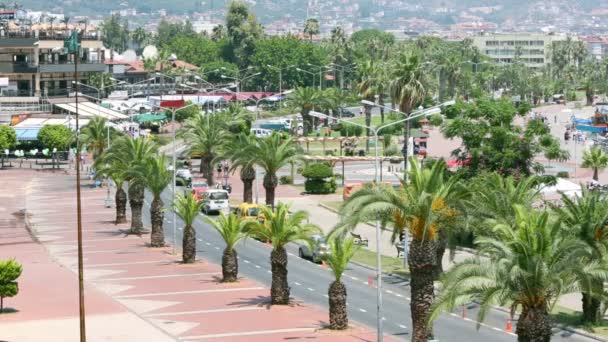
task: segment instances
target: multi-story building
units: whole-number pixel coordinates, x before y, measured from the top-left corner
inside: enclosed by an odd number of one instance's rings
[[[43,25],[26,27],[23,23],[18,23],[11,20],[3,20],[0,16],[0,93],[9,96],[46,96],[64,95],[68,93],[72,87],[75,80],[74,70],[75,56],[64,52],[64,40],[68,34],[68,28],[62,29],[57,28],[41,30]],[[79,81],[85,83],[91,74],[104,72],[105,50],[98,31],[94,31],[89,28],[86,32],[82,32],[81,53],[78,61]]]
[[[478,48],[480,52],[490,57],[497,63],[512,63],[516,57],[528,67],[539,68],[551,63],[551,57],[550,50],[552,45],[557,42],[566,40],[567,36],[554,34],[532,33],[509,33],[507,34],[483,34],[473,37],[473,44]]]
[[[581,38],[581,40],[586,44],[587,50],[590,56],[597,60],[602,60],[608,53],[608,37],[603,37],[592,36]]]

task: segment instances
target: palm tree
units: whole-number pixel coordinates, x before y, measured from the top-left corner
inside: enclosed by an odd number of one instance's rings
[[[51,16],[48,19],[48,20],[50,24],[50,32],[51,36],[54,36],[54,29],[53,24],[57,19],[57,17]]]
[[[288,259],[285,247],[288,243],[299,242],[310,243],[311,236],[319,231],[318,227],[306,223],[308,217],[308,213],[304,211],[297,211],[289,214],[290,206],[279,202],[274,210],[267,206],[262,206],[262,212],[265,218],[265,223],[256,222],[252,226],[250,232],[262,240],[271,242],[273,248],[270,258],[272,274],[271,297],[271,303],[274,305],[285,305],[289,303],[290,291],[287,276],[287,269]]]
[[[212,162],[218,155],[221,150],[221,142],[225,140],[226,128],[225,116],[216,113],[212,114],[208,114],[204,115],[197,115],[191,118],[186,121],[180,135],[189,146],[192,154],[200,155],[201,160],[200,171],[207,180],[210,186],[214,184],[213,177],[213,167]]]
[[[303,32],[309,36],[310,41],[312,41],[313,35],[315,35],[319,34],[319,21],[315,18],[308,18],[305,23],[305,26]]]
[[[263,184],[266,194],[266,205],[274,207],[275,194],[275,190],[278,184],[278,178],[276,174],[281,168],[299,160],[300,156],[299,152],[296,146],[293,142],[291,138],[283,139],[279,134],[273,133],[271,136],[263,139],[258,139],[256,144],[251,145],[243,152],[250,154],[254,159],[256,164],[263,168],[265,172]]]
[[[577,278],[582,275],[588,278],[592,275],[605,280],[608,275],[606,267],[594,262],[590,263],[581,263],[580,251],[586,249],[583,242],[565,235],[559,222],[552,223],[547,212],[537,212],[521,206],[515,206],[516,216],[515,230],[509,225],[500,224],[494,227],[496,238],[477,238],[479,255],[458,264],[443,276],[440,296],[436,299],[429,322],[435,319],[441,311],[450,310],[475,300],[481,306],[476,319],[481,322],[493,305],[511,305],[512,313],[521,307],[521,312],[517,322],[516,332],[518,336],[518,341],[550,341],[552,328],[550,311],[560,295],[577,291],[580,287]]]
[[[353,229],[360,223],[379,219],[384,225],[393,224],[393,242],[403,229],[408,229],[411,236],[408,263],[411,276],[411,308],[413,324],[412,342],[425,341],[432,336],[432,326],[427,324],[428,313],[434,296],[433,282],[441,271],[441,262],[448,238],[449,228],[456,226],[459,221],[455,219],[461,210],[457,210],[465,201],[467,194],[454,177],[444,181],[445,163],[436,163],[429,169],[422,169],[415,158],[411,158],[412,168],[410,173],[411,183],[402,182],[402,190],[381,184],[371,184],[356,192],[345,202],[341,210],[342,221],[335,230],[334,234]]]
[[[143,138],[133,139],[126,137],[121,137],[115,141],[113,145],[107,150],[104,160],[121,171],[125,173],[125,178],[129,185],[128,190],[129,203],[131,208],[131,227],[129,233],[134,234],[141,235],[143,229],[142,212],[146,179],[140,173],[132,172],[137,166],[145,163],[156,154],[157,147],[151,140],[147,140]]]
[[[248,236],[246,232],[248,226],[252,223],[245,219],[241,219],[231,212],[227,217],[222,212],[218,219],[205,218],[206,222],[210,225],[221,235],[225,242],[226,246],[223,252],[222,261],[222,282],[233,282],[237,281],[238,273],[238,264],[237,253],[235,249],[237,244]]]
[[[572,199],[563,194],[561,200],[563,207],[556,207],[555,210],[564,224],[576,239],[583,242],[587,245],[587,253],[584,257],[585,262],[590,262],[601,263],[607,257],[608,239],[608,228],[606,224],[608,221],[608,203],[603,195],[596,191],[589,191],[584,188],[582,195]],[[583,310],[583,321],[592,324],[599,324],[602,318],[601,301],[594,293],[603,293],[603,282],[600,280],[590,284],[584,283],[582,284],[590,287],[590,289],[583,288],[582,296]]]
[[[81,143],[86,146],[92,151],[94,161],[100,156],[107,147],[108,141],[108,135],[107,120],[104,118],[98,116],[91,119],[87,125],[81,130],[80,139]]]
[[[173,204],[173,210],[184,222],[182,248],[182,257],[183,263],[194,263],[196,258],[196,233],[193,226],[194,221],[201,211],[204,204],[204,201],[197,201],[193,194],[190,193],[186,196],[179,194],[176,200]]]
[[[164,204],[161,195],[162,193],[172,181],[172,173],[167,167],[167,161],[165,155],[154,158],[149,158],[142,163],[135,166],[133,170],[126,174],[132,174],[134,178],[144,179],[146,188],[153,194],[153,200],[150,206],[151,227],[151,247],[165,247],[163,226],[164,218]]]
[[[116,215],[115,220],[115,224],[127,223],[126,212],[127,196],[123,188],[126,180],[125,171],[121,169],[121,164],[116,162],[110,163],[106,163],[106,157],[104,153],[95,162],[95,168],[100,175],[110,178],[116,187],[115,197]]]
[[[593,179],[597,181],[599,180],[599,173],[608,167],[608,155],[599,147],[595,147],[584,152],[583,159],[582,168],[589,168],[593,169]]]
[[[321,95],[319,91],[313,88],[307,87],[297,87],[288,99],[288,105],[295,110],[299,111],[302,117],[304,125],[304,135],[308,135],[312,132],[313,126],[312,118],[309,114],[315,107],[320,105],[322,101]]]
[[[71,18],[69,16],[65,16],[62,20],[59,21],[64,24],[64,28],[67,32],[68,28],[68,25],[70,21]]]
[[[371,60],[369,60],[359,65],[358,72],[358,76],[359,80],[357,84],[357,89],[362,99],[369,101],[374,102],[377,94],[377,86],[380,81],[378,77],[380,67]],[[372,106],[366,104],[364,105],[365,113],[365,126],[370,127],[371,125],[371,112]],[[369,152],[369,138],[366,141],[366,152]],[[370,128],[366,129],[366,136],[370,137]]]
[[[391,97],[398,105],[401,112],[405,113],[409,116],[413,108],[424,99],[426,92],[423,82],[424,78],[424,74],[419,57],[415,54],[402,54],[397,60],[393,68],[390,76],[392,80],[389,87]],[[405,121],[404,138],[404,142],[407,146],[409,139],[410,124],[411,120]],[[407,160],[404,161],[406,165],[405,169],[407,172]]]
[[[328,240],[331,253],[326,256],[325,260],[327,264],[331,269],[335,276],[335,280],[329,287],[328,293],[330,325],[330,329],[337,330],[343,330],[348,327],[347,300],[347,290],[345,285],[341,282],[341,278],[347,266],[357,249],[354,243],[354,238],[350,237],[337,237]]]
[[[246,152],[249,146],[257,144],[257,140],[255,136],[241,133],[242,134],[237,135],[224,146],[223,157],[231,161],[231,171],[238,169],[240,178],[244,185],[243,196],[243,202],[248,203],[253,203],[253,182],[256,176],[255,167],[255,160],[254,156]]]

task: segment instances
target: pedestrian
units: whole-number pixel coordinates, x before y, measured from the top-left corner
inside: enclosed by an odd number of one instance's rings
[[[557,124],[557,115],[554,115],[554,123]]]
[[[320,127],[317,127],[316,132],[316,136],[319,137],[320,137],[321,129]]]
[[[570,138],[570,134],[569,130],[565,130],[567,131],[564,134],[565,145],[566,143],[567,145]]]

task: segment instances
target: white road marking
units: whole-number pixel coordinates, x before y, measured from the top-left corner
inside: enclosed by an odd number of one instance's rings
[[[300,286],[301,286],[301,283],[297,282],[294,282],[295,285]]]
[[[254,306],[252,307],[231,308],[221,309],[214,309],[206,310],[190,311],[174,312],[164,313],[160,313],[145,315],[147,317],[156,317],[167,316],[186,315],[195,314],[214,313],[227,312],[240,311],[259,310],[263,310],[263,307]]]
[[[502,330],[496,327],[492,327],[492,329],[498,331],[502,331]]]
[[[182,291],[170,292],[152,293],[138,294],[132,295],[120,296],[114,297],[119,299],[138,298],[154,297],[172,295],[190,294],[211,293],[233,292],[243,291],[260,290],[265,289],[262,287],[250,287],[246,288],[234,288],[220,289],[204,290]]]
[[[322,295],[326,298],[328,298],[330,297],[326,294]]]
[[[397,297],[403,298],[404,296],[400,294],[396,294]]]
[[[259,265],[255,265],[256,268],[260,269],[262,267]]]
[[[408,328],[404,325],[399,324],[401,325],[398,326],[402,329],[406,329]]]
[[[200,242],[202,242],[202,239],[198,238],[197,240]]]
[[[310,291],[312,292],[315,290],[313,289],[309,287],[310,288],[306,288]]]
[[[387,293],[392,294],[393,294],[393,291],[389,290],[386,290]]]
[[[271,274],[273,272],[271,270],[267,270],[267,273]]]
[[[411,298],[410,297],[406,297],[406,300],[411,301]]]
[[[211,244],[212,243],[206,242],[206,245],[210,246]]]
[[[205,339],[213,339],[229,337],[240,336],[264,335],[271,334],[289,333],[296,332],[312,332],[316,330],[316,328],[293,328],[289,329],[265,330],[253,331],[249,331],[229,333],[213,334],[193,336],[187,336],[178,338],[183,341]]]
[[[217,246],[214,248],[217,250],[221,249]]]
[[[246,260],[242,260],[246,263],[249,264],[250,262],[251,261],[244,259]]]
[[[351,279],[356,281],[359,280],[358,278],[353,276],[349,276]]]
[[[200,273],[178,274],[161,275],[153,276],[149,276],[131,277],[115,278],[103,279],[99,279],[95,280],[96,282],[107,281],[115,281],[134,280],[157,279],[165,278],[180,277],[198,276],[205,275],[215,275],[219,273],[220,272],[205,272],[204,273]]]
[[[290,252],[286,253],[291,256],[294,256],[295,258],[296,255]]]
[[[364,313],[368,311],[362,308],[359,308],[359,312],[360,311]]]

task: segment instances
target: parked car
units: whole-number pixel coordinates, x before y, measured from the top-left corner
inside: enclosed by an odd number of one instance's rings
[[[192,175],[189,169],[177,169],[176,174],[176,185],[181,186],[188,186],[191,184],[192,180]]]
[[[184,192],[185,195],[189,193],[192,193],[195,197],[197,201],[200,201],[204,192],[209,189],[209,186],[207,182],[199,180],[195,180],[190,184]]]
[[[237,216],[247,219],[251,219],[263,223],[265,220],[264,216],[258,204],[250,203],[242,203],[236,208],[236,212]]]
[[[307,245],[300,245],[298,254],[300,258],[308,259],[315,263],[320,263],[325,256],[331,253],[329,246],[326,242],[323,236],[319,235],[314,235],[311,237],[312,241],[312,249]]]
[[[340,112],[341,117],[351,118],[356,116],[356,114],[355,113],[351,111],[346,108],[342,108],[341,107]]]
[[[207,215],[212,212],[218,213],[222,212],[226,213],[230,211],[229,197],[229,193],[227,191],[219,189],[208,189],[203,192],[201,200],[205,203],[202,208],[203,213]]]

